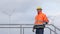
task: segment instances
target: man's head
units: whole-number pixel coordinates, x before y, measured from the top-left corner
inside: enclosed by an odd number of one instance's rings
[[[38,7],[37,10],[38,13],[42,12],[42,8]]]

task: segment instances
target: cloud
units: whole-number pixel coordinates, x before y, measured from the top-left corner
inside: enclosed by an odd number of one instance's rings
[[[8,13],[9,14],[13,13],[12,16],[11,16],[12,22],[16,21],[15,22],[20,22],[21,21],[22,22],[22,21],[33,21],[34,20],[34,16],[36,15],[36,8],[37,6],[41,6],[43,8],[43,12],[46,13],[47,15],[56,15],[54,12],[58,13],[60,10],[59,9],[56,9],[57,7],[56,6],[59,6],[59,4],[55,2],[59,2],[55,0],[55,1],[49,0],[49,1],[48,0],[45,0],[43,1],[43,0],[10,0],[9,1],[7,0],[6,1],[4,0],[4,3],[3,0],[0,1],[0,4],[1,6],[0,6],[1,8],[0,8],[0,12],[2,12],[3,15],[5,13],[5,14]],[[5,15],[6,17],[8,17]],[[58,11],[58,12],[55,11]],[[47,2],[48,1],[48,2]],[[59,7],[58,7],[59,8]],[[13,12],[14,12],[14,13]],[[3,16],[4,16],[4,15]],[[3,19],[3,18],[2,19]]]

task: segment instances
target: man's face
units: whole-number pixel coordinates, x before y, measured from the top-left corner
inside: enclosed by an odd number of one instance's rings
[[[41,12],[43,10],[37,10],[37,12]]]

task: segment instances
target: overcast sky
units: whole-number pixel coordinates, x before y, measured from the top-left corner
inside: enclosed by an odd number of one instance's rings
[[[38,6],[42,6],[40,7],[42,8],[44,13],[48,15],[46,16],[55,16],[60,15],[60,0],[0,0],[0,21],[1,25],[3,22],[3,24],[5,23],[9,24],[9,19],[9,15],[11,15],[11,19],[10,20],[11,20],[10,24],[12,24],[13,22],[13,24],[17,23],[22,24],[27,24],[25,23],[30,24],[28,23],[33,24],[34,22],[34,16],[37,14],[36,9]]]

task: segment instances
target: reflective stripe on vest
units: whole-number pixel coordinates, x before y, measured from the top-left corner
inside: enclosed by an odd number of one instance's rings
[[[43,22],[45,21],[39,20],[35,21],[38,22]]]

